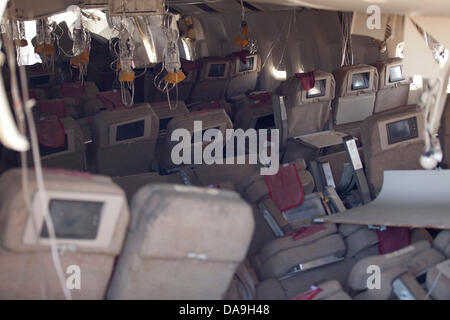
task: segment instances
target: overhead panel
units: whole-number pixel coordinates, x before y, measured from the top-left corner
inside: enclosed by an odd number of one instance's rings
[[[450,1],[446,0],[342,0],[336,1],[338,0],[250,0],[254,3],[266,3],[282,5],[300,6],[318,9],[341,11],[355,11],[366,12],[368,7],[371,5],[379,6],[382,14],[403,14],[447,16],[450,15]]]
[[[326,222],[365,225],[425,228],[450,229],[450,170],[402,170],[400,171],[385,171],[383,187],[378,197],[372,202],[366,205],[322,218]]]
[[[66,11],[70,5],[76,5],[80,4],[80,0],[47,0],[43,1],[33,0],[11,0],[11,4],[13,8],[12,13],[17,19],[30,20],[47,17],[58,13]]]
[[[109,0],[109,5],[110,15],[115,16],[119,15],[136,16],[155,15],[159,15],[164,13],[164,0],[149,0],[145,1],[141,0]]]
[[[80,5],[81,7],[86,8],[105,8],[109,6],[108,0],[82,0],[82,5]]]

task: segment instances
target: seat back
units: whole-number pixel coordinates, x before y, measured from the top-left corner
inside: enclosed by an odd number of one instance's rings
[[[261,65],[260,56],[257,54],[249,54],[238,52],[238,53],[230,55],[231,63],[231,78],[227,90],[226,97],[231,98],[243,94],[254,91],[256,87],[258,75],[261,69]]]
[[[449,268],[450,264],[450,258],[440,263],[433,267],[427,272],[426,279],[426,284],[427,288],[430,293],[431,297],[436,300],[450,300],[450,277],[448,273]]]
[[[95,83],[90,81],[84,83],[76,82],[65,82],[59,86],[55,86],[52,90],[52,96],[55,98],[70,98],[74,100],[76,112],[79,118],[87,116],[84,112],[84,108],[79,107],[83,105],[88,105],[95,102],[96,96],[99,91]]]
[[[33,64],[35,65],[26,66],[27,77],[30,88],[43,88],[47,89],[56,83],[57,83],[60,78],[57,73],[49,71],[50,70],[45,70],[44,66],[40,63]]]
[[[171,105],[169,107],[169,102],[165,100],[157,102],[152,102],[151,104],[152,108],[157,116],[159,120],[159,130],[157,143],[155,153],[156,155],[153,162],[152,167],[155,170],[158,166],[162,152],[166,148],[167,134],[167,128],[168,124],[174,117],[178,116],[182,116],[188,113],[189,111],[183,101],[171,101]]]
[[[167,135],[167,130],[169,122],[175,117],[179,116],[183,116],[190,112],[183,101],[171,101],[171,105],[169,105],[169,102],[163,100],[158,102],[152,102],[151,105],[152,108],[159,119],[159,137],[164,139]]]
[[[159,128],[159,121],[157,116],[149,104],[143,104],[131,108],[100,112],[92,120],[94,159],[99,173],[115,176],[127,175],[145,172],[149,171],[150,165],[155,153],[155,149]]]
[[[68,98],[66,99],[61,99],[39,100],[37,103],[38,107],[33,110],[34,114],[38,120],[42,116],[47,116],[51,115],[56,117],[61,118],[69,117],[78,118],[78,115],[75,109],[75,104],[73,99]]]
[[[362,128],[362,139],[363,151],[365,162],[365,168],[368,181],[373,193],[376,194],[381,190],[383,179],[383,171],[388,170],[408,170],[421,169],[419,159],[424,150],[424,135],[423,114],[420,108],[414,104],[409,106],[398,108],[368,117],[363,123]]]
[[[393,280],[408,271],[412,276],[417,277],[423,275],[436,264],[446,259],[445,257],[435,249],[430,247],[430,243],[424,240],[390,253],[382,255],[369,256],[358,261],[352,268],[348,278],[348,285],[353,290],[362,292],[356,296],[356,299],[387,299],[391,297],[393,293],[392,284]],[[381,272],[380,277],[381,285],[379,290],[371,290],[367,287],[368,279],[373,273],[368,272],[368,268],[373,265],[378,266]]]
[[[401,58],[393,58],[382,61],[378,61],[372,65],[377,68],[379,77],[378,90],[376,94],[376,97],[374,109],[374,113],[380,112],[400,106],[408,104],[408,99],[411,80],[403,76],[403,63]]]
[[[195,145],[201,144],[203,149],[210,142],[194,141],[194,123],[200,121],[202,125],[202,138],[204,132],[208,129],[218,129],[221,133],[223,137],[223,142],[225,145],[226,129],[233,128],[232,122],[226,113],[224,109],[212,109],[210,110],[206,110],[195,112],[191,112],[181,116],[174,117],[167,125],[167,134],[165,147],[163,148],[159,165],[160,169],[167,170],[175,167],[178,165],[174,163],[173,164],[171,156],[173,148],[180,143],[180,140],[172,141],[171,139],[173,131],[177,129],[185,129],[190,133],[191,137],[190,145],[189,147],[191,151],[191,164],[194,164],[194,154],[193,149]],[[189,141],[184,143],[189,145]]]
[[[231,59],[218,57],[206,57],[198,60],[197,62],[199,66],[197,80],[193,86],[189,101],[192,102],[197,102],[202,101],[204,102],[221,100],[225,98],[226,92],[231,76]]]
[[[244,130],[252,128],[257,130],[262,129],[275,129],[275,122],[271,94],[268,92],[262,92],[250,95],[242,101],[242,99],[235,108],[236,112],[234,118],[235,128],[240,128]]]
[[[44,169],[44,179],[48,202],[45,206],[49,209],[56,236],[56,245],[71,249],[59,252],[63,273],[79,266],[80,274],[80,290],[71,290],[72,298],[77,299],[103,299],[113,269],[116,256],[120,253],[124,239],[129,217],[128,208],[124,192],[107,177],[91,175],[73,171]],[[23,195],[23,189],[20,168],[6,171],[0,178],[1,201],[0,206],[0,282],[0,299],[42,299],[41,289],[45,287],[47,299],[65,299],[53,264],[47,230],[40,204],[40,196],[33,171],[27,171],[28,177],[27,191],[31,201],[31,212],[27,210]]]
[[[360,121],[371,115],[374,109],[376,93],[378,86],[378,73],[376,67],[360,64],[358,65],[347,66],[339,68],[333,72],[334,77],[336,81],[336,93],[333,102],[333,114],[334,124],[338,125],[348,123]]]
[[[335,82],[332,74],[319,71],[315,71],[314,76],[315,80],[314,85],[310,90],[306,90],[302,80],[296,76],[291,77],[280,86],[280,93],[284,98],[286,112],[275,110],[273,111],[281,114],[285,114],[285,117],[281,116],[281,119],[286,118],[287,121],[283,121],[278,125],[282,126],[287,125],[287,134],[286,138],[289,138],[321,131],[324,130],[329,120],[331,112],[331,102],[334,98]],[[282,105],[273,106],[279,109]]]
[[[81,128],[77,121],[69,117],[59,119],[54,116],[49,118],[38,120],[36,123],[41,159],[42,166],[48,168],[60,168],[83,171],[85,168],[85,147],[83,133]],[[32,165],[33,163],[31,152],[27,155],[29,164]]]
[[[236,193],[228,191],[162,184],[151,184],[143,187],[134,197],[131,206],[133,214],[130,229],[123,252],[119,258],[107,295],[108,299],[223,299],[236,270],[245,257],[253,231],[254,225],[251,209]]]
[[[254,263],[255,269],[261,279],[279,278],[288,275],[292,275],[297,272],[318,267],[341,260],[346,251],[345,243],[342,238],[337,232],[335,224],[321,224],[319,225],[311,225],[306,227],[302,227],[286,236],[275,239],[266,244],[254,258]]]
[[[124,109],[129,107],[124,104],[122,100],[122,92],[119,90],[112,90],[110,91],[104,91],[96,93],[95,97],[91,97],[88,99],[82,99],[78,108],[80,112],[85,117],[91,117],[103,110],[107,110]],[[130,101],[131,97],[129,91],[124,91],[126,101]]]

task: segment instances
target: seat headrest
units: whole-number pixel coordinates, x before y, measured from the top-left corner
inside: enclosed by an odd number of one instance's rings
[[[314,71],[314,87],[310,90],[305,90],[301,79],[294,75],[281,84],[280,89],[282,95],[286,96],[286,102],[287,106],[303,105],[305,104],[324,101],[330,101],[334,99],[335,93],[335,81],[334,76],[330,73],[319,71]]]
[[[378,73],[377,69],[373,66],[362,64],[346,66],[336,69],[333,73],[334,77],[336,81],[336,97],[355,96],[359,94],[372,93],[378,91]]]
[[[363,290],[367,289],[367,278],[372,274],[367,272],[369,266],[375,265],[379,267],[382,274],[385,273],[393,276],[394,277],[404,272],[410,272],[414,275],[417,276],[431,266],[436,263],[443,260],[445,258],[439,252],[433,249],[428,241],[420,241],[401,249],[387,254],[368,257],[358,261],[353,267],[349,275],[348,282],[349,286],[355,290]]]
[[[450,258],[450,230],[442,230],[436,237],[433,241],[433,247],[437,249],[442,253],[448,258]]]
[[[77,252],[91,252],[115,255],[119,253],[121,248],[129,218],[128,209],[125,194],[109,177],[93,175],[76,171],[44,169],[44,181],[50,214],[52,219],[58,243],[74,247]],[[49,250],[48,234],[40,204],[40,194],[38,190],[34,171],[28,169],[28,194],[30,195],[32,216],[28,213],[23,196],[23,189],[20,169],[13,169],[4,173],[0,178],[0,188],[2,200],[0,204],[0,245],[10,251],[27,252],[38,250]],[[39,242],[37,242],[35,230],[39,232]]]
[[[191,132],[194,132],[194,121],[202,121],[202,126],[203,130],[214,127],[215,128],[219,127],[222,130],[234,128],[229,117],[226,113],[224,109],[208,109],[206,110],[191,112],[187,113],[181,116],[176,116],[168,123],[167,128],[169,133],[176,129],[181,128],[186,129]]]
[[[243,51],[235,52],[228,56],[231,60],[232,64],[232,68],[231,72],[232,76],[236,76],[245,74],[250,73],[260,72],[261,68],[261,63],[259,54],[250,54],[248,51],[244,50]]]
[[[372,156],[393,148],[423,141],[424,134],[423,119],[423,113],[418,105],[410,105],[393,109],[373,115],[365,119],[361,127],[362,127],[361,137],[364,150],[370,150]],[[396,130],[396,124],[403,125],[400,129],[407,125],[410,137],[405,136],[401,139],[396,139],[396,132],[389,133],[389,130]],[[401,135],[402,131],[403,130],[399,130]]]
[[[130,229],[131,233],[141,230],[142,234],[141,247],[136,249],[144,260],[157,258],[164,259],[195,259],[208,261],[238,263],[245,258],[254,227],[253,217],[251,207],[241,199],[237,193],[213,188],[202,188],[163,184],[151,184],[141,188],[132,200],[131,209],[133,213]]]
[[[209,81],[229,79],[231,75],[231,68],[232,64],[230,58],[216,57],[205,57],[198,60],[197,62],[200,66],[198,78],[198,81],[205,81],[205,80]]]
[[[400,83],[409,83],[411,82],[408,78],[403,76],[403,59],[396,57],[395,58],[385,59],[387,60],[378,61],[372,64],[377,70],[379,76],[378,89],[379,90],[389,87],[393,87]]]
[[[122,97],[121,92],[117,90],[116,90],[111,91],[99,92],[97,94],[97,98],[101,101],[108,111],[109,110],[120,109],[124,109],[128,107],[124,105],[122,101]]]
[[[36,129],[38,137],[39,144],[46,147],[53,148],[58,148],[64,145],[66,140],[64,127],[60,119],[55,116],[52,116],[47,118],[36,121]]]
[[[128,143],[141,140],[156,138],[159,130],[159,119],[149,104],[143,104],[141,105],[137,105],[131,108],[110,110],[100,111],[93,119],[93,133],[95,137],[94,142],[97,145],[101,147],[106,147],[122,143]]]
[[[66,104],[64,100],[62,99],[54,99],[50,100],[41,100],[38,102],[39,110],[40,113],[52,115],[56,116],[59,118],[63,118],[67,116],[66,108]]]
[[[171,118],[175,116],[182,115],[183,115],[189,112],[184,101],[171,101],[171,107],[170,109],[168,101],[160,101],[158,102],[151,102],[151,106],[154,111],[159,118],[160,119]]]

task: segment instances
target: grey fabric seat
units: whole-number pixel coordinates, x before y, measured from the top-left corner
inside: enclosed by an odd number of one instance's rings
[[[134,174],[148,172],[155,154],[155,149],[158,136],[159,126],[159,119],[148,103],[127,109],[118,109],[109,111],[103,111],[99,113],[93,118],[92,125],[94,157],[97,170],[100,173],[112,176],[121,176]]]
[[[393,280],[405,272],[409,272],[415,277],[425,274],[430,268],[439,262],[443,261],[445,257],[435,249],[431,247],[429,241],[420,241],[411,245],[388,254],[372,256],[363,259],[357,262],[353,267],[349,275],[348,284],[351,289],[361,293],[355,296],[355,299],[389,299],[393,293],[391,284]],[[368,271],[368,267],[373,265],[378,266],[381,272],[381,288],[378,290],[369,290],[367,287],[368,279],[371,275]]]
[[[362,141],[365,164],[365,169],[369,185],[374,195],[378,194],[382,187],[384,170],[413,170],[422,168],[419,162],[419,159],[424,150],[424,139],[423,114],[420,108],[416,104],[385,111],[367,118],[364,122],[362,128]]]
[[[392,58],[381,61],[378,61],[372,65],[377,68],[379,77],[378,92],[377,90],[374,109],[374,113],[378,113],[387,110],[400,106],[408,104],[408,99],[411,81],[412,80],[403,76],[403,63],[401,58]]]
[[[194,164],[194,153],[192,151],[195,144],[202,144],[202,148],[209,144],[210,142],[203,141],[195,142],[193,139],[195,132],[194,128],[195,122],[201,122],[202,126],[202,131],[209,129],[218,129],[224,138],[223,142],[225,145],[226,129],[231,129],[233,126],[231,121],[224,109],[214,109],[210,110],[207,110],[195,112],[191,112],[186,114],[173,117],[167,125],[167,135],[164,146],[161,149],[161,154],[159,164],[159,168],[162,170],[170,170],[175,168],[180,165],[173,163],[171,155],[174,147],[181,142],[177,141],[172,141],[171,138],[173,131],[180,129],[184,129],[188,131],[192,139],[188,142],[191,149],[191,160],[189,164]]]
[[[57,130],[62,130],[65,136],[63,145],[58,147],[47,147],[41,144],[40,143],[41,162],[43,167],[50,168],[56,168],[81,171],[85,170],[85,151],[84,136],[81,128],[77,121],[69,117],[59,119],[60,126],[56,123],[52,129],[55,134]],[[32,153],[28,151],[27,156],[29,165],[33,165]],[[39,131],[37,136],[40,136]],[[47,128],[48,131],[51,128]]]
[[[266,244],[253,259],[253,264],[260,279],[280,278],[292,272],[298,265],[310,263],[314,261],[330,257],[337,258],[344,256],[346,250],[344,242],[341,236],[335,232],[338,230],[334,224],[325,224],[323,225],[312,225],[299,230],[297,233],[276,239]]]
[[[258,75],[261,69],[261,65],[260,56],[257,54],[248,54],[245,58],[245,64],[241,59],[240,55],[232,55],[228,57],[231,59],[231,78],[229,82],[227,90],[226,97],[231,98],[243,94],[254,91],[257,83]]]
[[[377,88],[378,88],[378,73],[376,68],[368,65],[359,64],[357,65],[346,66],[336,69],[333,73],[336,83],[336,93],[333,102],[333,114],[334,124],[338,125],[360,121],[373,114]]]
[[[132,220],[123,251],[118,261],[107,295],[108,299],[222,299],[227,291],[237,267],[244,260],[253,231],[254,225],[250,207],[234,192],[211,189],[161,184],[146,185],[134,196],[131,206]]]
[[[221,100],[225,98],[227,90],[231,77],[231,59],[218,57],[205,57],[198,60],[199,67],[196,81],[193,86],[189,100],[191,102],[196,102],[201,101],[205,102]]]
[[[71,290],[72,299],[103,299],[114,267],[115,261],[121,250],[128,225],[129,215],[127,203],[124,192],[107,177],[73,171],[46,169],[44,173],[44,180],[48,201],[47,206],[51,215],[56,236],[57,247],[69,249],[58,251],[64,276],[69,277],[65,272],[71,272],[68,266],[80,267],[80,290]],[[64,299],[64,295],[56,273],[49,242],[47,229],[44,219],[46,213],[42,211],[39,202],[40,196],[34,172],[27,170],[28,180],[27,191],[30,196],[32,211],[27,210],[23,195],[23,188],[20,169],[14,169],[4,173],[0,178],[0,189],[1,193],[0,214],[0,299],[43,299],[41,288],[45,288],[47,299]]]

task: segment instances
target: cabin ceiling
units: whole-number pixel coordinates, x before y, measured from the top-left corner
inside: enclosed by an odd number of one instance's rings
[[[404,14],[416,14],[425,15],[448,16],[450,15],[450,0],[252,0],[253,3],[264,4],[282,3],[286,5],[307,7],[319,9],[342,11],[356,11],[365,12],[369,5],[378,5],[381,9],[381,13]]]
[[[244,2],[247,12],[287,10],[293,6],[340,11],[366,11],[369,5],[374,4],[380,6],[382,13],[386,13],[431,15],[442,16],[450,16],[450,0],[248,0]],[[202,14],[210,12],[231,13],[235,13],[240,12],[240,0],[167,0],[165,4],[172,8],[172,12],[186,14]],[[30,19],[49,16],[66,10],[69,5],[81,5],[86,1],[80,0],[47,0],[43,1],[31,0],[12,0],[16,9],[16,14],[17,18]],[[103,7],[107,7],[108,0],[91,0],[91,2],[102,4]],[[151,0],[138,0],[141,1],[153,1]]]

